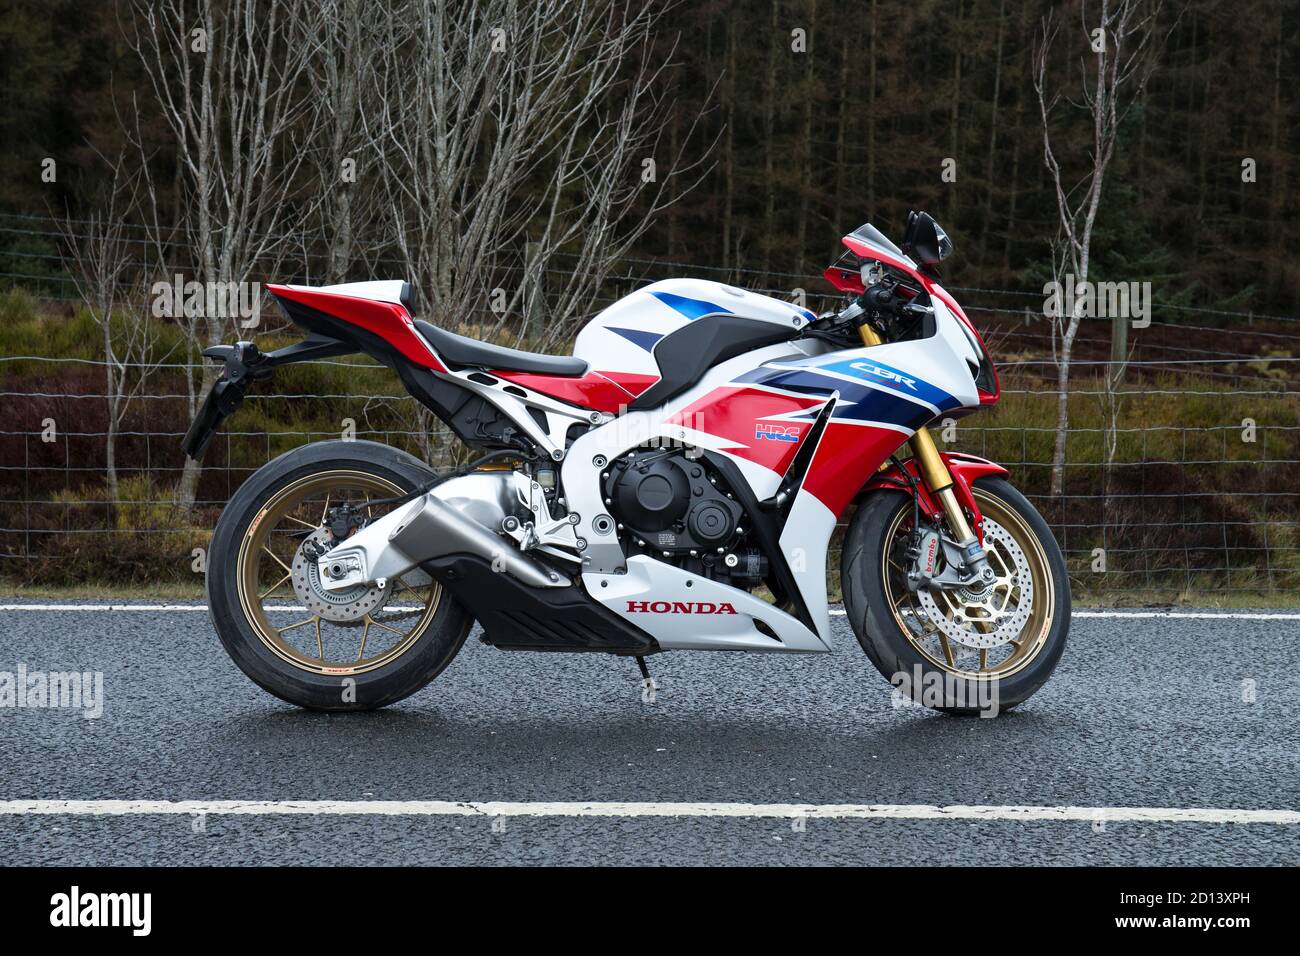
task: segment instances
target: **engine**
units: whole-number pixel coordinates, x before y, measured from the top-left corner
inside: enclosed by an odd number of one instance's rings
[[[645,554],[697,573],[748,589],[761,584],[769,569],[766,557],[747,541],[744,510],[735,499],[723,476],[702,457],[685,448],[643,448],[629,452],[612,462],[603,476],[605,501],[618,526],[621,542],[627,554]]]

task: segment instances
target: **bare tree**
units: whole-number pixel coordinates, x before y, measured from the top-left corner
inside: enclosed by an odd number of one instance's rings
[[[359,240],[371,232],[364,221],[358,222],[361,211],[373,208],[383,138],[387,132],[379,124],[385,112],[380,108],[375,51],[390,34],[388,19],[394,13],[389,4],[372,4],[359,0],[321,0],[318,44],[309,75],[313,96],[323,114],[319,144],[311,151],[324,198],[319,211],[326,252],[325,276],[329,282],[342,282],[357,253]]]
[[[519,331],[543,347],[572,333],[572,320],[589,312],[616,263],[644,233],[656,215],[692,185],[703,164],[661,151],[660,134],[668,101],[663,77],[673,51],[651,50],[654,31],[669,4],[640,0],[464,0],[446,3],[416,3],[389,18],[390,35],[380,48],[385,86],[383,127],[390,131],[385,168],[386,197],[394,235],[411,281],[419,287],[435,321],[451,327],[497,314],[497,327],[523,307],[530,311]],[[543,298],[555,321],[539,315]]]
[[[292,202],[295,179],[304,159],[317,110],[302,81],[318,35],[318,6],[303,0],[197,0],[192,6],[183,0],[132,0],[125,35],[144,67],[163,116],[172,133],[176,153],[178,194],[176,214],[188,251],[188,266],[195,281],[228,287],[248,281],[256,265],[274,255],[285,239],[283,233],[302,219],[303,205]],[[199,473],[197,463],[187,460],[177,492],[177,504],[186,510],[192,507]],[[203,315],[206,344],[219,344],[232,324],[229,315]],[[218,369],[204,363],[199,398],[201,402],[215,382]]]
[[[1156,63],[1158,3],[1147,0],[1101,0],[1099,5],[1080,4],[1081,27],[1092,54],[1080,59],[1082,98],[1074,106],[1086,114],[1092,126],[1087,166],[1077,181],[1064,172],[1054,149],[1051,116],[1062,95],[1049,91],[1049,65],[1059,26],[1051,11],[1043,18],[1036,46],[1034,79],[1043,131],[1044,159],[1055,189],[1059,223],[1052,256],[1053,276],[1061,288],[1069,275],[1074,283],[1087,283],[1092,263],[1092,240],[1106,176],[1122,124],[1137,100]],[[1051,475],[1051,494],[1062,494],[1067,432],[1070,367],[1074,343],[1084,313],[1085,299],[1070,294],[1066,299],[1074,306],[1053,316],[1053,352],[1057,373],[1057,423]]]
[[[70,213],[59,222],[68,254],[69,272],[79,298],[99,328],[104,358],[104,379],[107,416],[105,450],[108,497],[113,504],[120,500],[116,455],[117,439],[132,400],[142,391],[153,367],[152,358],[155,342],[154,327],[145,304],[144,289],[131,247],[138,241],[130,237],[128,224],[137,208],[141,191],[141,178],[130,171],[123,155],[110,163],[112,175],[104,189],[101,203],[77,220]]]

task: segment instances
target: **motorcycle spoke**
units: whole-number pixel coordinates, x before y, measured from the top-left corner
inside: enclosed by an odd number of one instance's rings
[[[291,572],[286,574],[270,588],[266,591],[259,595],[259,600],[263,600],[281,586],[292,577]]]
[[[287,514],[283,516],[289,520],[301,525],[304,527],[314,530],[320,526],[314,525],[291,514]]]
[[[263,550],[273,558],[287,573],[291,574],[292,572],[290,567],[277,555],[267,545],[263,545]]]
[[[372,620],[369,615],[365,615],[364,622],[363,631],[360,648],[356,660],[359,664],[363,659],[368,637],[368,633]]]
[[[956,662],[949,639],[942,631],[936,631],[938,635],[946,661],[950,667],[956,667]]]
[[[323,526],[328,515],[332,491],[332,489],[326,493],[325,501],[320,523]]]
[[[305,620],[277,629],[277,633],[282,634],[287,631],[295,629],[317,621],[319,631],[319,616],[314,616]]]
[[[408,633],[395,628],[394,628],[368,615],[367,615],[366,619],[374,625],[385,629],[402,637],[406,637]]]
[[[315,622],[315,633],[318,652],[318,659],[324,661],[323,643],[321,629],[321,618],[317,615]]]
[[[988,648],[979,648],[979,670],[983,672],[988,670]]]

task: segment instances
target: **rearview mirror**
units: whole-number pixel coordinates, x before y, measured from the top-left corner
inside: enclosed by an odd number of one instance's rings
[[[928,267],[936,265],[953,252],[953,244],[945,232],[928,213],[914,211],[909,214],[903,240],[903,250],[921,265]]]

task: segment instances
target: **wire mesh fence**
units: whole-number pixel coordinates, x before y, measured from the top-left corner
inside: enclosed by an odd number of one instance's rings
[[[1294,317],[1157,302],[1149,326],[1132,332],[1122,385],[1110,383],[1110,323],[1086,322],[1076,341],[1062,494],[1048,493],[1056,428],[1054,336],[1035,291],[950,286],[980,328],[1003,376],[1003,401],[983,414],[936,423],[939,447],[998,460],[1047,519],[1066,553],[1075,590],[1136,599],[1173,599],[1184,593],[1216,595],[1300,593],[1300,491],[1300,330]],[[0,557],[0,576],[13,583],[62,585],[89,582],[199,582],[211,527],[228,497],[260,465],[304,442],[348,437],[397,445],[439,468],[463,461],[467,452],[442,425],[402,391],[396,377],[368,359],[324,360],[286,368],[254,392],[207,452],[191,511],[174,507],[184,462],[179,445],[193,411],[199,377],[196,343],[184,341],[140,366],[146,378],[115,427],[111,424],[103,354],[76,323],[75,297],[56,272],[63,262],[49,249],[32,254],[34,266],[0,275],[31,290],[46,323],[25,339],[0,315]],[[597,308],[648,281],[678,274],[717,278],[819,309],[838,299],[815,292],[817,277],[629,258]],[[0,229],[48,238],[50,230],[39,218],[9,217]],[[107,482],[110,433],[118,480],[115,493]],[[836,547],[830,557],[832,591],[838,592]],[[273,318],[256,331],[274,337],[281,325]],[[570,338],[586,316],[565,317]],[[502,329],[502,317],[492,316],[482,334]]]
[[[1077,423],[1069,431],[1063,495],[1047,494],[1055,427],[1015,419],[1043,419],[1055,408],[1052,395],[1036,388],[1004,388],[1003,408],[978,417],[941,421],[934,430],[942,448],[976,454],[1001,462],[1050,523],[1062,545],[1076,590],[1131,595],[1274,593],[1300,589],[1297,472],[1300,468],[1300,416],[1295,392],[1166,387],[1124,389],[1133,409],[1110,428],[1084,402],[1102,390],[1082,388],[1074,395]],[[174,391],[140,396],[141,424],[115,433],[118,492],[113,496],[105,485],[107,429],[97,426],[103,391],[67,392],[34,387],[5,387],[5,404],[28,414],[6,416],[13,427],[0,432],[0,574],[27,583],[198,581],[211,527],[225,502],[254,469],[305,442],[345,438],[402,446],[439,469],[464,459],[464,450],[435,419],[418,422],[418,405],[405,395],[273,391],[249,396],[261,425],[249,428],[243,409],[217,438],[206,458],[193,510],[182,514],[173,503],[184,464],[178,445],[188,423],[189,396]],[[1190,414],[1207,403],[1219,407],[1220,421],[1152,422],[1151,404]],[[838,589],[836,549],[830,563],[833,589]],[[1115,441],[1109,461],[1103,451],[1108,439]]]

